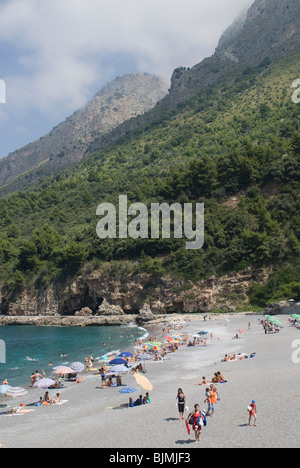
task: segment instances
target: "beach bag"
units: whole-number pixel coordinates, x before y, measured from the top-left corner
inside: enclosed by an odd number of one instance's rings
[[[189,425],[193,425],[194,423],[194,415],[192,418],[191,415],[193,413],[190,413],[188,417],[189,423]]]

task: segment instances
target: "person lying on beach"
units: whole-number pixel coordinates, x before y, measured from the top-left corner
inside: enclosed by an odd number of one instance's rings
[[[53,405],[58,404],[62,404],[62,400],[60,395],[61,394],[57,393],[56,398],[52,398],[50,401],[50,404]]]
[[[200,386],[207,385],[208,385],[208,383],[206,379],[207,378],[203,376],[202,378],[202,382],[198,384],[195,384]]]
[[[232,338],[235,339],[239,339],[239,335],[237,334]]]

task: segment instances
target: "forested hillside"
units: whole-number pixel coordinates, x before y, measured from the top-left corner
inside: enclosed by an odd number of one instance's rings
[[[269,300],[292,297],[300,299],[299,261],[300,245],[300,105],[293,102],[291,85],[300,75],[300,49],[272,64],[267,59],[255,67],[244,67],[203,90],[196,96],[176,109],[164,114],[147,126],[134,133],[129,133],[114,144],[56,177],[43,180],[39,186],[0,200],[0,238],[1,282],[15,297],[27,287],[46,287],[51,283],[60,281],[68,275],[72,276],[87,268],[99,268],[102,262],[133,260],[136,271],[146,271],[154,276],[169,275],[194,281],[241,270],[247,267],[271,267],[273,272],[267,284],[254,286],[249,292],[251,304],[262,306]],[[130,202],[143,202],[149,206],[153,202],[205,202],[205,244],[203,249],[196,251],[185,250],[185,240],[99,240],[96,235],[96,207],[103,202],[111,202],[117,205],[119,194],[127,194]]]

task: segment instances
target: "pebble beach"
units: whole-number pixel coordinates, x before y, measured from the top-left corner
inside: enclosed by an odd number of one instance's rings
[[[84,381],[78,385],[68,383],[60,391],[62,399],[68,402],[61,406],[37,407],[31,412],[21,415],[10,415],[4,405],[17,406],[21,403],[29,404],[39,400],[44,393],[41,389],[30,389],[25,398],[13,400],[1,396],[0,419],[0,443],[7,448],[158,448],[183,449],[212,448],[296,448],[299,444],[300,413],[299,364],[293,362],[292,356],[295,351],[291,345],[300,338],[299,331],[289,325],[288,316],[278,316],[284,327],[278,334],[266,335],[259,323],[260,315],[232,315],[229,321],[221,320],[187,322],[179,333],[192,335],[204,329],[210,329],[213,335],[206,348],[181,346],[176,353],[168,353],[164,361],[146,363],[146,376],[151,382],[154,388],[151,394],[151,404],[133,408],[124,408],[129,396],[120,394],[119,388],[101,389],[101,378],[90,372],[83,374]],[[180,386],[186,394],[190,413],[197,402],[206,411],[205,387],[198,385],[204,375],[209,382],[216,371],[222,372],[228,383],[218,384],[219,400],[214,418],[208,417],[207,427],[203,428],[201,442],[195,445],[193,430],[188,436],[184,420],[180,422],[176,402],[177,390]],[[258,427],[248,426],[247,408],[254,399],[257,404]],[[225,354],[255,353],[256,357],[229,362],[221,362]],[[135,397],[146,392],[138,387],[132,374],[126,374],[122,378],[124,384],[137,389]],[[155,330],[161,338],[164,325],[160,323]],[[55,396],[57,390],[50,390],[50,395]],[[239,333],[240,339],[234,340],[235,333]],[[248,322],[252,325],[248,331]]]

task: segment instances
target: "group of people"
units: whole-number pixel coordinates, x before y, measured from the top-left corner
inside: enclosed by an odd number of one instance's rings
[[[58,404],[62,404],[62,400],[60,394],[58,393],[56,394],[56,398],[51,398],[48,391],[47,390],[44,396],[45,397],[40,397],[40,399],[36,404],[36,406],[45,406]]]
[[[147,392],[144,398],[142,395],[141,396],[140,394],[138,399],[134,401],[132,397],[129,398],[129,403],[128,405],[130,408],[147,404],[150,404],[151,402],[150,396],[148,392]]]
[[[189,434],[190,432],[189,426],[192,425],[193,430],[195,434],[195,442],[198,443],[201,439],[202,428],[207,425],[207,420],[205,419],[209,416],[214,416],[216,405],[219,399],[217,388],[212,384],[206,390],[204,403],[208,404],[207,410],[200,410],[199,404],[194,404],[194,410],[191,412],[186,420],[186,423]],[[188,408],[187,398],[181,387],[179,388],[177,394],[176,402],[178,407],[179,417],[179,421],[185,420],[184,413]]]

